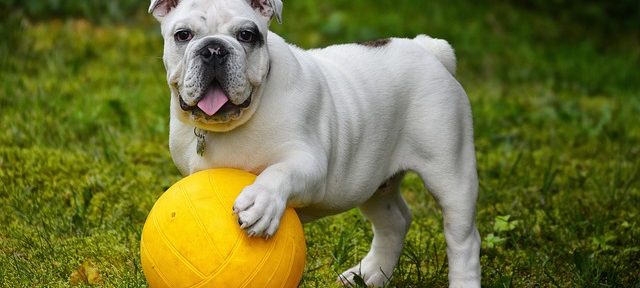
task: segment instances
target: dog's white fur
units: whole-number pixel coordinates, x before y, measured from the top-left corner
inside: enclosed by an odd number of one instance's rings
[[[467,96],[455,77],[455,54],[446,41],[422,35],[412,39],[393,38],[374,47],[356,44],[341,45],[306,51],[290,45],[277,35],[267,31],[270,18],[281,4],[280,0],[186,0],[180,1],[154,0],[149,10],[160,20],[165,41],[164,59],[171,90],[170,150],[175,163],[185,176],[200,170],[217,167],[232,167],[259,174],[254,184],[245,188],[237,199],[233,208],[245,230],[251,235],[268,237],[276,232],[282,213],[287,205],[295,208],[304,222],[358,207],[372,223],[374,235],[370,251],[362,261],[341,275],[341,281],[351,281],[354,274],[360,274],[368,285],[380,286],[388,280],[398,260],[411,219],[409,210],[398,189],[405,170],[416,171],[442,208],[449,267],[450,287],[480,287],[479,235],[475,225],[475,204],[477,196],[477,181],[471,111]],[[199,95],[191,95],[183,86],[195,72],[193,50],[199,43],[213,37],[222,38],[236,57],[228,61],[238,61],[234,73],[243,72],[247,79],[237,95],[228,95],[233,103],[242,103],[250,93],[254,100],[240,117],[225,121],[211,121],[180,109],[179,97],[193,105]],[[239,21],[255,21],[266,40],[265,46],[254,49],[242,48],[226,24]],[[187,47],[177,47],[173,38],[177,23],[186,23],[196,34]],[[194,135],[194,126],[206,131],[206,153],[200,157],[196,152],[197,139]]]

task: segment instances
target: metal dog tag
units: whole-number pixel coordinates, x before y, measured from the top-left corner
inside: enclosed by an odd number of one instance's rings
[[[194,133],[197,138],[197,142],[196,151],[198,155],[202,157],[204,154],[206,146],[205,135],[206,137],[206,131],[201,131],[200,129],[196,128],[194,128]]]

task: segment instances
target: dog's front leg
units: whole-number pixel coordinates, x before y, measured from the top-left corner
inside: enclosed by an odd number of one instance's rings
[[[361,212],[369,219],[372,224],[374,234],[370,250],[364,258],[358,264],[341,274],[338,280],[346,286],[355,286],[356,281],[353,279],[356,275],[360,276],[368,287],[383,287],[389,280],[401,254],[405,237],[411,222],[411,215],[409,209],[400,192],[400,185],[405,173],[400,173],[389,180],[377,190],[375,194],[360,207]]]
[[[305,206],[314,196],[314,192],[318,191],[320,183],[326,173],[326,165],[322,165],[312,153],[290,153],[286,160],[269,166],[258,176],[253,184],[244,188],[234,203],[233,211],[238,217],[238,221],[242,228],[251,236],[270,237],[277,231],[281,218],[287,205],[298,207]]]

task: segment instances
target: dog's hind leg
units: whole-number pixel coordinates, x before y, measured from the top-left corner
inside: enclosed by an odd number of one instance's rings
[[[427,188],[434,197],[442,209],[449,270],[449,287],[480,287],[480,265],[479,261],[480,243],[480,237],[475,222],[477,191],[478,185],[473,141],[460,141],[448,147],[454,149],[448,153],[441,153],[428,159],[424,159],[424,163],[414,170],[422,177]]]
[[[365,282],[368,286],[381,287],[389,280],[401,254],[405,237],[411,222],[411,215],[407,206],[399,190],[404,173],[400,173],[392,177],[377,190],[373,197],[359,207],[361,211],[372,224],[374,236],[372,241],[370,250],[366,256],[361,260],[359,264],[342,273],[339,280],[346,284],[348,282],[354,283],[353,279],[354,275],[359,275]]]

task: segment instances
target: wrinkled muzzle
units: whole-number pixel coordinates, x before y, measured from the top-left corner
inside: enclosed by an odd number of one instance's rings
[[[210,36],[202,39],[188,48],[184,58],[185,72],[182,81],[182,85],[177,85],[181,110],[191,112],[192,116],[216,122],[224,122],[237,119],[241,116],[243,110],[251,104],[251,93],[253,89],[247,80],[246,73],[245,55],[242,47],[234,47],[233,42],[220,37]]]

